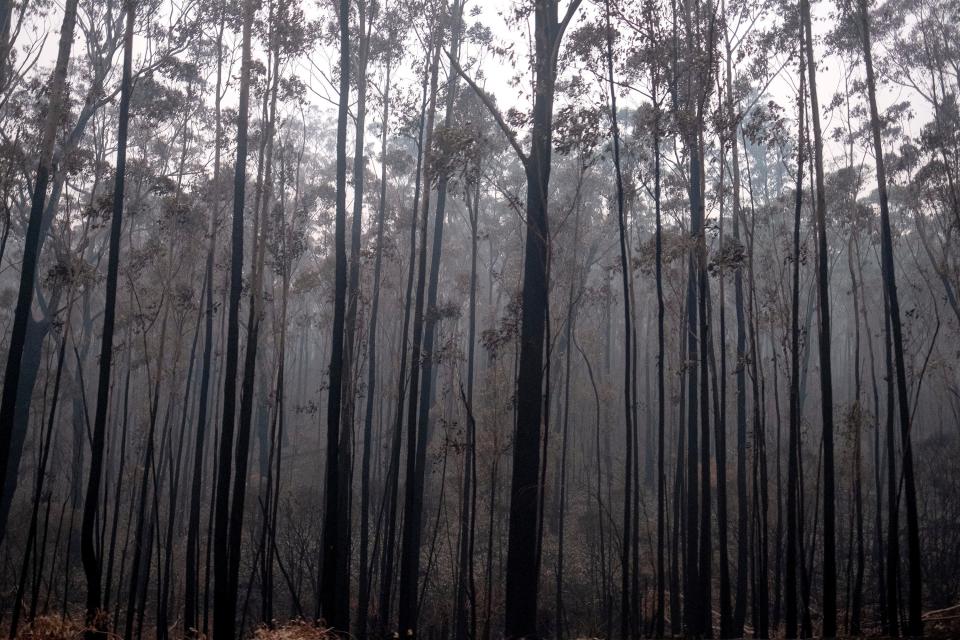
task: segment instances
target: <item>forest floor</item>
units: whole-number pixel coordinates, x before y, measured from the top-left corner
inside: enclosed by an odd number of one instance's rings
[[[17,640],[82,640],[86,627],[78,621],[64,618],[58,615],[39,616],[32,624],[25,627],[17,636]],[[292,620],[272,629],[264,627],[257,628],[252,636],[253,640],[333,640],[337,637],[328,629],[303,620]],[[107,637],[111,640],[122,638],[120,634],[108,632]],[[148,640],[154,636],[145,632],[144,638]]]
[[[18,634],[17,640],[79,640],[84,636],[85,626],[76,620],[66,619],[58,615],[39,617],[33,624],[26,627]],[[333,640],[337,637],[328,629],[305,620],[293,620],[271,629],[264,627],[257,628],[252,636],[253,640]],[[924,638],[937,640],[960,639],[960,604],[946,608],[924,613]],[[885,636],[868,634],[860,638],[874,640],[883,640]],[[851,636],[842,636],[836,640],[858,640]],[[118,634],[109,633],[108,638],[121,638]]]

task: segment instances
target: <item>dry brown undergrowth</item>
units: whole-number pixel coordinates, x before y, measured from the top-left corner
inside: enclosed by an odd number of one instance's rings
[[[84,625],[69,619],[65,619],[59,615],[47,615],[38,617],[30,623],[22,628],[17,635],[18,640],[71,640],[82,637],[85,629]]]
[[[63,618],[59,615],[48,615],[39,617],[31,623],[22,627],[17,635],[17,640],[81,640],[87,627],[78,621]],[[337,637],[326,628],[303,620],[293,620],[273,628],[261,627],[256,629],[253,636],[254,640],[333,640]],[[109,633],[109,639],[120,637]]]
[[[274,628],[260,627],[254,633],[254,640],[332,640],[337,637],[327,628],[302,620],[293,620]]]

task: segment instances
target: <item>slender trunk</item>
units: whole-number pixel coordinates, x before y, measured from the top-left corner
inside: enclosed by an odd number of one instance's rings
[[[681,574],[682,562],[681,558],[685,555],[686,515],[684,507],[686,499],[685,482],[685,436],[686,388],[681,377],[679,382],[680,396],[677,426],[677,445],[675,457],[674,485],[672,510],[674,522],[671,543],[671,582],[670,586],[671,598],[670,606],[671,616],[671,634],[676,636],[682,634],[684,619],[682,599],[684,584]],[[679,363],[686,363],[688,342],[685,338],[686,326],[681,321],[678,341],[680,352]]]
[[[417,406],[416,423],[417,435],[413,503],[409,502],[411,494],[407,491],[408,505],[407,513],[411,518],[409,558],[415,562],[408,567],[412,570],[417,569],[420,544],[420,523],[423,500],[426,450],[432,425],[429,416],[433,397],[434,365],[434,345],[439,314],[436,308],[449,176],[445,173],[430,177],[428,164],[428,177],[437,179],[437,195],[432,240],[431,262],[427,287],[421,341],[422,362],[419,387],[419,400],[410,404]],[[455,0],[452,7],[450,56],[451,66],[447,84],[443,128],[448,129],[453,125],[454,107],[459,76],[451,71],[453,66],[458,63],[460,43],[462,0]],[[432,131],[428,129],[425,153],[432,154]],[[416,352],[417,338],[421,331],[415,318],[414,329],[414,347]],[[401,624],[400,629],[412,628],[416,632],[417,622],[414,614],[409,626]],[[424,193],[424,216],[428,214],[429,190]],[[426,227],[424,227],[421,257],[426,247]],[[401,571],[401,602],[404,594],[403,565]],[[432,114],[428,114],[428,122],[432,122]],[[412,585],[416,583],[415,576],[411,581]],[[434,64],[439,66],[439,58]]]
[[[467,347],[467,389],[464,401],[468,417],[468,427],[464,466],[463,485],[458,578],[456,640],[476,637],[476,604],[474,574],[474,546],[476,511],[477,476],[476,469],[476,425],[473,415],[473,398],[476,332],[477,245],[480,190],[478,180],[471,190],[469,186],[465,193],[465,203],[468,210],[471,239],[471,265],[469,289]],[[466,604],[469,599],[469,610]]]
[[[575,296],[580,277],[575,264],[570,279],[568,294],[564,341],[565,345],[565,360],[563,402],[563,419],[561,431],[561,452],[559,469],[558,490],[557,539],[558,543],[556,573],[555,612],[555,634],[558,640],[562,640],[564,628],[563,584],[564,574],[565,517],[567,496],[567,464],[569,445],[570,399],[571,362],[576,300]],[[577,203],[574,218],[574,232],[572,249],[573,255],[577,255],[579,250],[580,207]]]
[[[212,545],[214,553],[213,572],[216,587],[214,593],[214,636],[216,640],[231,640],[234,636],[237,593],[231,577],[231,553],[239,554],[239,548],[230,548],[228,540],[231,536],[231,481],[233,461],[236,408],[239,339],[239,311],[242,288],[243,245],[250,80],[252,62],[251,49],[252,24],[255,11],[251,0],[245,0],[243,6],[242,44],[238,115],[237,147],[235,167],[231,240],[231,259],[223,399],[217,473]]]
[[[714,451],[716,466],[717,492],[717,523],[719,570],[720,638],[731,638],[732,621],[731,617],[730,586],[728,551],[726,438],[726,393],[727,383],[726,314],[725,281],[725,271],[722,267],[718,272],[719,290],[718,300],[719,310],[719,338],[720,366],[718,375],[714,352],[712,333],[707,333],[710,340],[710,362],[713,375],[713,402],[715,418],[715,444]],[[719,212],[719,240],[721,251],[725,244],[723,200],[721,194]],[[724,193],[724,177],[725,159],[721,159],[719,186],[720,194]],[[710,301],[708,297],[708,313],[712,316]]]
[[[423,480],[420,458],[425,455],[424,449],[426,442],[425,424],[418,426],[418,400],[423,400],[420,394],[426,277],[427,232],[430,198],[428,165],[425,160],[422,167],[423,192],[419,217],[421,242],[418,255],[416,298],[414,310],[410,384],[407,411],[407,454],[405,476],[405,495],[398,606],[398,628],[403,635],[417,637],[418,590],[422,527],[422,484]],[[425,120],[424,144],[421,152],[425,159],[429,159],[432,146],[441,42],[432,42],[429,100]],[[423,384],[429,384],[429,380],[424,377]]]
[[[471,560],[472,514],[471,496],[473,489],[471,482],[473,474],[473,458],[472,454],[473,436],[476,427],[469,398],[461,387],[460,393],[467,416],[467,426],[466,439],[463,449],[464,461],[463,465],[462,492],[460,498],[460,527],[458,540],[455,606],[455,640],[465,640],[469,633],[470,612],[467,607],[467,599],[472,596],[472,575],[468,575]]]
[[[399,475],[402,440],[403,410],[406,393],[407,348],[409,336],[410,313],[413,300],[413,287],[415,270],[417,224],[422,182],[423,152],[430,69],[429,57],[424,70],[417,145],[418,149],[414,196],[411,215],[407,281],[404,299],[404,314],[400,352],[401,357],[398,375],[397,403],[389,469],[387,481],[388,485],[387,530],[381,574],[381,587],[379,597],[380,635],[385,635],[389,624],[395,565],[394,556],[396,544],[397,514],[399,486]]]
[[[348,0],[339,0],[340,71],[336,153],[335,285],[334,314],[332,326],[327,415],[325,507],[323,530],[323,556],[320,600],[322,613],[327,623],[336,631],[346,633],[349,628],[349,593],[348,550],[343,548],[345,530],[349,525],[342,495],[349,492],[349,486],[341,486],[343,475],[341,465],[341,402],[343,391],[344,336],[347,278],[346,249],[345,245],[347,170],[346,144],[350,83],[350,49],[349,24],[350,4]]]
[[[747,441],[746,388],[746,367],[745,362],[746,340],[743,285],[742,260],[738,260],[734,266],[734,297],[736,324],[736,349],[735,390],[737,459],[736,466],[737,508],[737,558],[736,593],[728,637],[742,637],[744,633],[748,584],[747,558],[748,554],[748,505],[746,471]],[[739,113],[735,110],[740,106],[734,102],[732,51],[729,31],[725,31],[726,106],[730,123],[732,209],[733,241],[735,246],[741,246],[740,225],[742,215],[741,204],[741,184],[739,146]]]
[[[350,530],[350,513],[353,465],[352,458],[354,421],[356,410],[359,352],[356,342],[358,310],[361,296],[360,291],[361,232],[366,161],[364,147],[367,110],[367,70],[370,42],[367,19],[367,3],[362,0],[356,3],[356,53],[357,57],[354,153],[352,172],[353,184],[353,200],[348,271],[345,304],[342,369],[337,375],[341,378],[340,415],[340,442],[337,449],[338,456],[337,467],[339,473],[336,542],[338,549],[334,571],[338,585],[336,605],[337,617],[343,618],[344,632],[348,629],[350,601],[349,597],[351,541]],[[349,43],[341,38],[341,55],[348,51]],[[341,76],[349,76],[344,65],[346,58],[341,58]],[[349,28],[347,14],[341,13],[341,23]],[[341,84],[341,91],[348,95],[350,84]],[[324,564],[324,573],[329,572],[329,565]]]
[[[209,242],[205,266],[205,277],[207,284],[205,291],[204,347],[202,362],[197,421],[195,436],[185,561],[184,630],[187,635],[198,635],[200,630],[198,625],[199,563],[198,565],[201,502],[202,497],[204,446],[207,427],[214,335],[213,320],[214,310],[213,293],[214,261],[216,252],[219,205],[215,204],[210,218],[209,229]],[[225,21],[225,12],[221,4],[219,25],[216,43],[217,47],[217,77],[214,100],[215,108],[215,131],[213,184],[219,189],[222,130],[220,105],[221,99],[223,49],[222,44]]]
[[[492,611],[493,589],[493,567],[494,547],[493,543],[494,537],[497,488],[499,456],[495,453],[491,464],[488,523],[486,570],[485,607],[483,640],[491,640],[492,634]]]
[[[653,139],[655,230],[655,271],[657,306],[657,485],[657,578],[654,635],[663,638],[665,631],[665,596],[666,582],[665,567],[666,490],[666,466],[665,453],[666,423],[665,418],[666,404],[665,373],[665,307],[663,285],[663,244],[661,198],[660,108],[657,95],[658,75],[656,67],[652,67],[651,72],[652,88],[652,102],[654,106]]]
[[[34,548],[38,525],[40,505],[45,499],[44,492],[47,464],[52,446],[53,429],[56,423],[57,408],[59,399],[62,374],[65,357],[72,305],[72,302],[68,307],[63,334],[58,352],[52,395],[52,400],[45,433],[41,440],[40,457],[37,467],[32,510],[29,524],[14,602],[12,608],[12,617],[10,631],[10,638],[16,638],[31,559],[31,555]],[[36,593],[42,573],[42,564],[34,579],[34,593]],[[41,563],[44,555],[45,540],[37,552]],[[35,605],[31,603],[30,621],[35,613]],[[51,501],[50,497],[46,497],[48,511]]]
[[[708,303],[710,295],[707,268],[707,255],[703,187],[703,140],[701,131],[698,135],[697,152],[700,156],[698,160],[700,196],[698,200],[698,238],[696,246],[697,256],[698,286],[697,305],[698,329],[700,405],[699,410],[700,434],[700,522],[698,556],[699,602],[701,619],[699,623],[700,633],[706,637],[712,637],[712,534],[710,444],[710,409],[709,360],[713,357],[708,312]]]
[[[154,511],[150,506],[150,485],[155,483],[156,430],[159,414],[160,396],[164,367],[164,353],[166,340],[169,305],[164,310],[158,349],[156,358],[157,378],[153,381],[148,373],[147,378],[148,384],[152,382],[153,392],[149,407],[149,420],[146,445],[142,464],[143,470],[136,502],[137,507],[136,524],[133,529],[134,547],[131,563],[131,574],[129,582],[124,634],[124,638],[132,638],[138,597],[148,579],[148,573],[151,562],[150,558],[153,540],[153,531],[152,520]],[[159,490],[155,487],[152,499],[157,500]],[[146,335],[144,334],[144,349],[146,352]],[[166,425],[162,431],[166,433]]]
[[[632,328],[631,299],[629,285],[629,270],[626,247],[627,243],[623,183],[620,162],[620,138],[617,114],[615,80],[613,69],[613,34],[610,21],[610,2],[606,0],[605,6],[607,79],[609,83],[610,114],[612,126],[613,154],[616,183],[616,194],[624,316],[624,410],[626,445],[624,485],[623,539],[621,565],[621,616],[620,635],[624,638],[631,637],[630,578],[631,541],[633,468],[633,403],[631,398],[632,386]]]
[[[133,40],[136,12],[134,0],[127,0],[125,4],[126,19],[124,41],[123,73],[120,98],[116,174],[113,196],[106,286],[96,410],[91,448],[91,467],[84,504],[81,532],[81,556],[87,584],[86,620],[90,629],[87,633],[88,638],[102,637],[104,620],[99,617],[102,600],[102,566],[95,538],[95,529],[99,507],[109,399],[115,318],[120,246],[124,204],[127,142],[132,81]]]
[[[753,620],[755,632],[759,637],[766,637],[768,630],[768,587],[767,576],[768,540],[768,489],[766,473],[765,428],[762,408],[764,404],[762,375],[764,370],[759,365],[759,341],[756,335],[759,331],[756,298],[757,289],[755,267],[756,210],[748,162],[748,184],[750,188],[751,210],[750,224],[747,230],[748,243],[746,251],[749,283],[747,336],[749,343],[748,361],[750,369],[753,411],[753,485],[754,525],[751,536],[754,541],[753,561]]]
[[[273,148],[281,55],[280,47],[275,39],[274,20],[282,21],[283,16],[275,18],[275,8],[271,2],[268,15],[268,65],[268,88],[263,97],[262,128],[258,162],[257,181],[255,188],[251,272],[249,278],[249,294],[246,347],[241,387],[239,418],[234,455],[234,469],[229,520],[229,543],[230,549],[228,577],[230,592],[235,600],[239,589],[239,575],[251,432],[254,410],[257,363],[261,326],[263,319],[263,286],[265,251],[270,233],[269,222],[272,200],[273,166]],[[268,418],[262,401],[256,410],[259,433],[265,432]],[[246,612],[246,601],[241,616],[242,622]],[[243,636],[243,623],[237,633]],[[255,568],[259,558],[259,553],[254,562]]]
[[[195,329],[188,361],[188,369],[184,386],[184,395],[179,432],[177,439],[177,451],[175,464],[171,464],[170,487],[167,528],[163,545],[166,551],[162,575],[162,586],[158,595],[157,616],[157,637],[163,639],[169,634],[169,601],[171,574],[174,551],[174,535],[178,511],[178,502],[182,460],[190,405],[190,395],[193,384],[193,375],[196,350],[199,339],[203,310],[198,308]],[[204,281],[202,292],[210,285],[209,281]]]
[[[791,327],[790,332],[791,346],[788,454],[787,506],[785,573],[785,612],[786,638],[797,637],[798,616],[797,611],[798,514],[799,476],[800,424],[799,359],[800,355],[799,319],[800,257],[800,231],[802,207],[805,129],[804,118],[806,108],[805,93],[805,58],[803,54],[803,34],[802,29],[799,33],[800,49],[800,87],[797,101],[798,107],[797,177],[796,181],[792,249]]]
[[[700,458],[699,449],[698,417],[700,389],[698,383],[699,324],[697,316],[698,246],[701,239],[700,199],[701,195],[700,162],[698,146],[695,141],[688,146],[690,169],[688,190],[691,214],[690,238],[693,246],[688,254],[688,278],[686,290],[686,326],[687,351],[684,369],[687,389],[686,406],[687,451],[686,456],[686,509],[684,569],[685,632],[692,635],[699,635],[701,631],[700,586],[699,561],[699,524],[700,511],[699,502],[700,480],[698,467]]]
[[[369,521],[370,475],[373,428],[374,402],[377,374],[377,343],[384,234],[384,225],[386,214],[386,193],[387,181],[386,166],[391,80],[392,51],[388,50],[386,62],[381,131],[381,170],[379,200],[376,227],[376,243],[367,349],[368,353],[364,438],[361,467],[360,550],[360,578],[359,582],[357,634],[360,640],[366,640],[369,612],[370,589],[369,572]]]
[[[128,326],[127,337],[127,361],[124,388],[122,414],[120,428],[121,434],[117,476],[114,497],[114,506],[106,571],[103,606],[104,611],[110,611],[110,599],[113,580],[113,571],[117,538],[122,504],[121,498],[122,494],[128,435],[131,368],[131,356],[130,341],[131,331]]]
[[[861,622],[865,557],[864,552],[864,541],[862,481],[862,432],[864,425],[861,397],[862,389],[861,344],[861,293],[854,264],[859,261],[859,254],[856,250],[858,227],[854,224],[851,228],[847,249],[847,254],[853,305],[854,341],[854,393],[849,425],[855,429],[853,459],[853,494],[854,512],[851,517],[856,521],[850,532],[851,539],[856,529],[856,566],[852,581],[848,565],[847,587],[849,596],[848,607],[848,633],[853,636],[861,636]],[[851,541],[851,548],[847,554],[851,561],[854,554]],[[852,169],[852,154],[849,165]]]
[[[894,263],[885,166],[881,134],[881,127],[876,96],[876,83],[873,66],[869,12],[865,0],[858,0],[868,98],[870,103],[871,129],[874,151],[880,208],[881,252],[884,290],[887,297],[896,377],[896,396],[901,432],[902,462],[903,467],[902,480],[905,493],[907,517],[908,571],[909,578],[907,634],[914,637],[923,636],[922,603],[922,574],[917,499],[913,466],[911,420],[908,398],[901,315]],[[891,530],[891,538],[897,533]]]
[[[822,635],[829,638],[836,636],[836,538],[833,399],[831,355],[831,320],[829,282],[829,261],[826,222],[826,197],[824,183],[823,148],[816,77],[816,62],[814,56],[809,0],[800,0],[801,19],[806,38],[805,43],[810,100],[816,192],[814,214],[817,237],[817,268],[819,311],[818,338],[820,369],[823,447],[823,599],[823,620]]]

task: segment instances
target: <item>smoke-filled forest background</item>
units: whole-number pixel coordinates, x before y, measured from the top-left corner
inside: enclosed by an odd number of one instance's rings
[[[525,0],[0,0],[0,320],[4,369],[0,418],[0,631],[12,638],[384,638],[767,637],[944,636],[960,632],[960,2],[951,0]]]

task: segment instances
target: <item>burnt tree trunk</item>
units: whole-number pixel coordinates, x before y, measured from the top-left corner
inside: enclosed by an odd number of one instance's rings
[[[911,418],[908,397],[900,306],[896,282],[885,168],[881,132],[881,125],[876,96],[876,81],[874,72],[871,45],[870,19],[866,1],[857,0],[866,76],[866,82],[870,111],[870,121],[875,160],[880,209],[881,259],[884,291],[887,299],[896,377],[896,397],[901,433],[903,475],[902,479],[906,504],[909,588],[908,593],[908,615],[906,632],[909,636],[920,637],[923,633],[922,606],[922,574],[917,499],[914,474],[911,438]],[[891,528],[890,538],[898,534]]]
[[[227,313],[227,335],[225,348],[224,383],[216,483],[216,493],[213,518],[213,571],[215,584],[214,597],[214,636],[216,640],[231,640],[234,636],[237,594],[230,578],[231,553],[239,553],[239,549],[231,549],[227,542],[230,534],[231,482],[236,409],[239,341],[239,309],[242,290],[243,245],[249,100],[251,67],[251,42],[254,8],[251,0],[245,0],[243,7],[242,44],[238,115],[237,144],[234,179],[233,210],[231,236],[231,261]]]
[[[124,52],[118,128],[116,175],[113,193],[113,208],[111,219],[105,300],[96,409],[91,447],[91,466],[84,504],[81,532],[81,557],[87,584],[86,615],[88,638],[101,637],[104,627],[99,615],[102,599],[102,565],[95,538],[95,530],[99,508],[101,483],[103,474],[107,416],[109,404],[114,329],[116,316],[116,298],[119,268],[119,260],[125,188],[126,159],[132,77],[133,43],[136,9],[133,0],[127,0],[125,4],[126,19],[125,23]]]
[[[834,637],[836,633],[836,600],[837,596],[835,487],[834,454],[834,432],[831,339],[831,317],[829,293],[829,261],[826,222],[826,197],[824,183],[823,146],[816,78],[816,60],[814,56],[809,0],[800,0],[800,10],[802,25],[804,31],[813,138],[814,171],[816,188],[814,214],[817,242],[817,276],[819,308],[818,339],[820,370],[822,420],[823,482],[823,624],[821,632],[824,637]]]
[[[30,202],[30,210],[25,234],[18,292],[10,334],[0,410],[0,496],[6,496],[8,482],[15,484],[15,478],[8,479],[8,467],[19,468],[19,456],[10,461],[18,393],[30,321],[37,267],[40,255],[41,239],[47,192],[53,170],[53,160],[57,129],[64,111],[68,108],[67,75],[76,22],[78,0],[67,0],[64,6],[57,57],[50,85],[49,100],[40,141],[36,174]],[[4,509],[0,530],[0,538],[6,527],[7,513]],[[6,65],[5,58],[0,64]]]
[[[346,247],[345,243],[347,172],[346,146],[350,83],[350,43],[349,26],[350,4],[348,0],[339,0],[339,29],[340,59],[339,99],[336,150],[336,195],[334,313],[332,326],[327,415],[325,505],[323,528],[322,572],[320,590],[321,611],[326,623],[336,631],[346,633],[349,629],[349,561],[347,549],[342,546],[348,536],[349,522],[341,492],[349,492],[350,486],[341,486],[341,402],[343,390],[344,334],[347,281]]]

